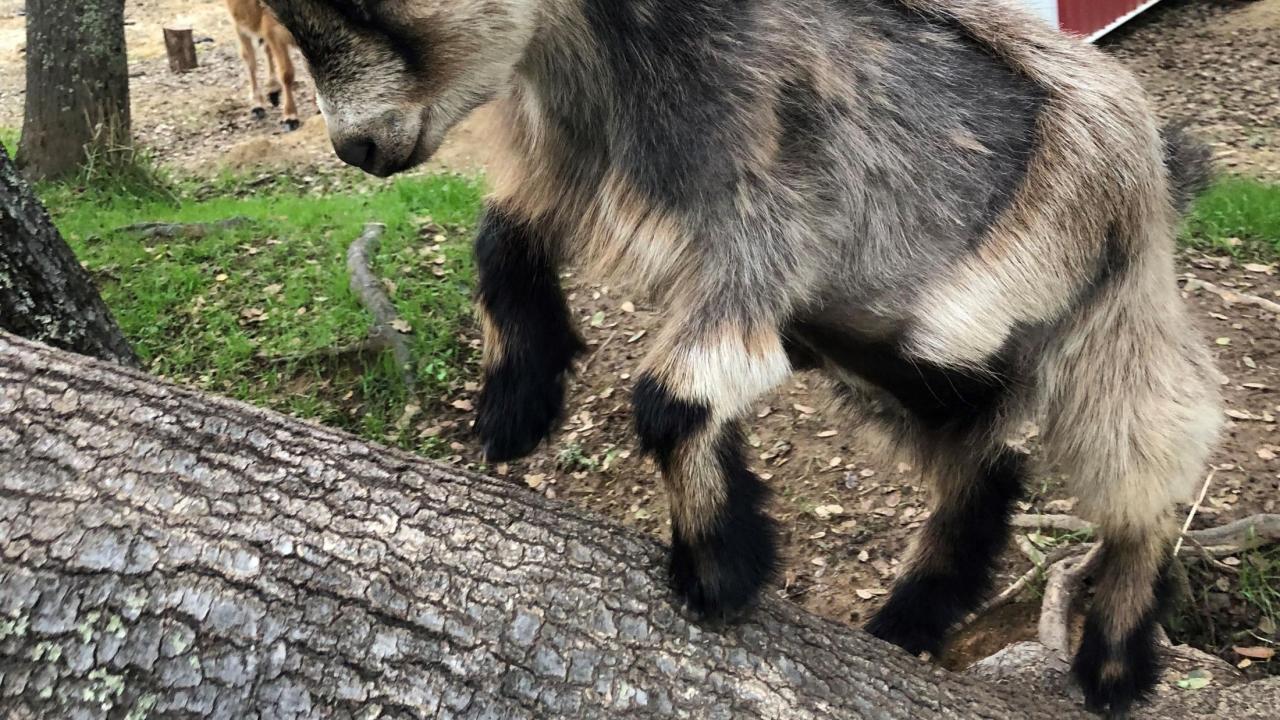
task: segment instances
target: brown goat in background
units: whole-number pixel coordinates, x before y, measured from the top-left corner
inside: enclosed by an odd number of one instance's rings
[[[240,44],[240,53],[247,69],[252,117],[258,120],[266,119],[266,100],[273,106],[282,106],[282,126],[290,132],[300,126],[294,94],[295,69],[289,52],[295,45],[292,35],[259,0],[225,0],[236,28]],[[257,45],[264,46],[268,65],[268,87],[265,98],[258,81],[257,64]]]

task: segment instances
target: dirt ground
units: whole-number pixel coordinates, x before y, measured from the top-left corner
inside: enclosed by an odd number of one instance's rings
[[[878,606],[900,570],[909,537],[928,515],[926,498],[910,466],[876,462],[842,426],[817,376],[801,374],[758,404],[748,428],[754,466],[776,493],[773,510],[784,531],[787,565],[776,592],[834,620],[859,624]],[[311,83],[304,72],[299,93],[306,126],[290,136],[280,132],[274,120],[251,121],[234,36],[219,1],[130,0],[128,7],[135,131],[165,163],[194,172],[257,167],[335,169],[321,120],[317,119]],[[1103,45],[1142,76],[1161,115],[1184,119],[1213,142],[1224,168],[1280,181],[1280,0],[1253,2],[1171,0]],[[492,470],[547,494],[586,506],[655,535],[667,534],[666,505],[656,467],[639,453],[630,432],[628,402],[634,373],[663,315],[623,289],[587,285],[569,277],[572,307],[591,349],[571,385],[564,429],[530,458]],[[1213,462],[1218,471],[1196,525],[1218,524],[1256,512],[1275,512],[1280,495],[1280,333],[1275,315],[1247,306],[1226,306],[1215,294],[1189,295],[1188,302],[1226,377],[1222,388],[1231,416]],[[0,126],[19,126],[21,118],[21,1],[0,0]],[[1274,267],[1246,267],[1226,259],[1187,255],[1180,272],[1267,297],[1280,297],[1280,280]],[[463,410],[474,400],[474,381],[443,400],[447,408],[421,428],[452,443],[455,462],[473,463],[480,453],[466,431],[471,416]],[[199,44],[201,68],[182,77],[170,74],[164,60],[159,27],[187,23],[210,41]],[[1069,512],[1074,502],[1052,477],[1035,480],[1020,510]],[[468,126],[457,132],[435,168],[474,169],[480,138]],[[1015,607],[1000,617],[1002,641],[1029,633],[1035,614]],[[1002,586],[1029,565],[1017,552],[1009,551],[998,584]]]

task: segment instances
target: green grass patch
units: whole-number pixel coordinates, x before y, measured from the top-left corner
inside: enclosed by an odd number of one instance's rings
[[[1280,256],[1280,185],[1241,177],[1228,177],[1219,181],[1197,201],[1187,221],[1184,239],[1193,247],[1240,256],[1270,258]]]
[[[20,137],[20,132],[17,128],[0,127],[0,145],[4,146],[11,158],[15,155]]]
[[[407,177],[390,183],[365,184],[341,194],[310,197],[280,183],[245,195],[243,181],[235,197],[175,184],[173,193],[106,192],[63,185],[42,188],[41,195],[77,256],[94,275],[107,303],[149,370],[173,380],[351,430],[370,438],[422,449],[412,429],[396,426],[410,400],[428,407],[456,381],[473,354],[458,338],[469,318],[472,277],[469,238],[482,196],[479,181],[455,176]],[[373,270],[383,278],[402,318],[412,326],[411,346],[417,359],[416,398],[409,398],[391,358],[325,357],[325,352],[362,340],[373,321],[348,288],[345,253],[369,220],[387,224]],[[144,237],[121,228],[143,222],[213,223],[243,217],[243,223],[170,239]]]

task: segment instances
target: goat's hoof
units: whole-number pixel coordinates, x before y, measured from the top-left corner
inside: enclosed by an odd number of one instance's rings
[[[1110,718],[1125,718],[1133,706],[1148,697],[1157,683],[1160,670],[1158,652],[1154,635],[1154,623],[1144,623],[1124,638],[1108,638],[1102,630],[1103,622],[1091,615],[1086,624],[1080,647],[1073,663],[1073,672],[1084,692],[1088,709]]]
[[[550,377],[522,374],[516,370],[504,368],[488,376],[477,405],[476,431],[483,444],[486,461],[493,463],[509,461],[528,455],[553,431],[560,417],[564,394],[564,374]]]
[[[302,123],[297,119],[287,119],[281,122],[285,132],[292,132],[298,129]]]
[[[757,602],[763,590],[775,573],[778,562],[774,525],[770,519],[755,509],[740,517],[732,518],[711,535],[691,542],[674,532],[668,567],[668,577],[672,590],[688,610],[700,620],[712,624],[732,623],[744,617]]]
[[[267,96],[269,101],[273,107],[279,107],[280,103],[281,95],[281,90],[271,90]]]
[[[262,107],[254,107],[251,111],[251,115],[254,120],[259,121],[264,120],[267,115],[266,110]]]

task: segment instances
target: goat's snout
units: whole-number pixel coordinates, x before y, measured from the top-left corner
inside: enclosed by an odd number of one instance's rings
[[[419,137],[422,127],[420,122],[400,110],[389,110],[368,117],[356,118],[338,116],[330,120],[330,137],[337,156],[344,162],[375,176],[386,177],[405,169],[411,165],[419,143]]]
[[[358,135],[353,135],[340,138],[333,138],[333,143],[336,154],[343,162],[372,174],[378,158],[378,148],[376,142],[371,138]]]

